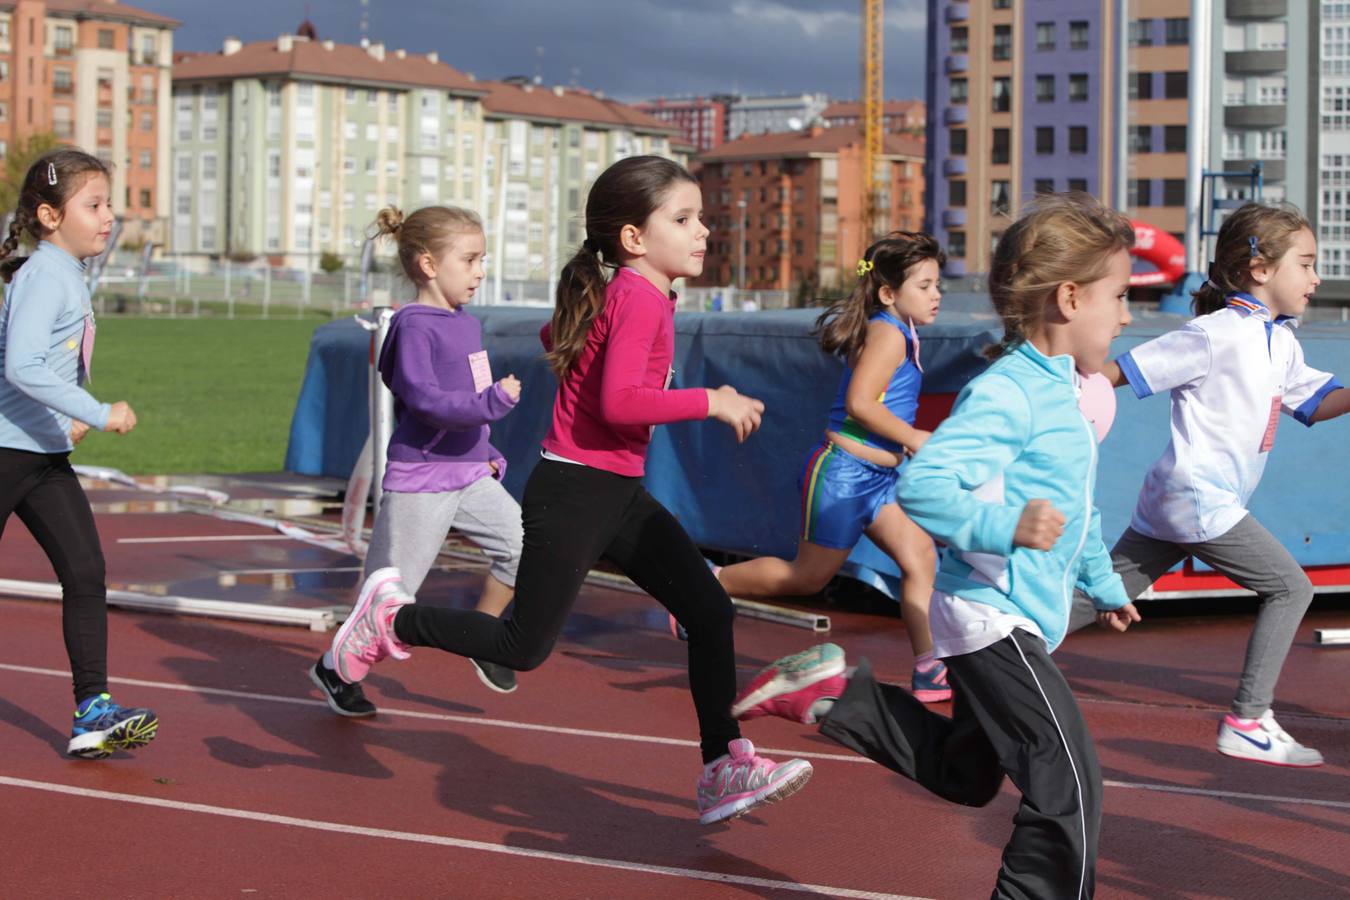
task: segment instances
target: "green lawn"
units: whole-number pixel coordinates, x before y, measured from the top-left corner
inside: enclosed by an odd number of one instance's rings
[[[139,425],[127,436],[91,431],[71,458],[76,464],[110,466],[131,474],[214,473],[280,470],[284,460],[290,423],[303,374],[312,331],[327,319],[256,320],[119,318],[107,315],[99,319],[91,391],[101,402],[128,401],[136,412]]]

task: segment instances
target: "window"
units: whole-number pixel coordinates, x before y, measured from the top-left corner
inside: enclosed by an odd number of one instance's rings
[[[1152,207],[1151,196],[1151,181],[1146,179],[1139,179],[1130,181],[1127,193],[1127,205],[1135,207]]]
[[[53,87],[55,92],[63,94],[71,93],[73,89],[72,76],[71,70],[66,66],[53,67]]]
[[[952,128],[949,133],[949,146],[950,154],[954,156],[965,156],[967,152],[967,140],[968,134],[966,129],[962,128]]]
[[[963,180],[954,180],[949,182],[948,206],[960,208],[965,206],[967,202],[967,182]]]
[[[67,55],[72,51],[74,42],[74,33],[72,28],[68,26],[55,26],[53,35],[54,49],[57,55]]]
[[[114,31],[110,29],[99,29],[97,33],[97,44],[100,49],[114,49]]]
[[[1164,22],[1165,26],[1165,44],[1170,45],[1184,45],[1189,43],[1189,18],[1166,18]]]
[[[1143,47],[1152,46],[1153,42],[1152,38],[1153,24],[1153,19],[1139,19],[1130,21],[1129,28],[1129,44],[1133,47]]]
[[[1054,128],[1050,126],[1042,126],[1035,129],[1035,143],[1036,153],[1041,154],[1053,154],[1055,146],[1055,137]]]
[[[1162,206],[1186,206],[1186,184],[1184,179],[1163,179]]]
[[[1055,76],[1051,74],[1036,75],[1035,88],[1035,94],[1037,102],[1054,102],[1056,93],[1055,86]]]
[[[1034,183],[1034,190],[1037,195],[1045,194],[1054,192],[1054,183],[1053,179],[1036,179]]]
[[[952,78],[949,83],[950,103],[954,105],[962,105],[966,104],[968,97],[968,86],[967,79],[963,78]]]
[[[1152,125],[1133,126],[1129,133],[1129,152],[1134,153],[1152,153]]]
[[[1085,126],[1069,126],[1068,146],[1069,152],[1075,154],[1084,154],[1088,152],[1088,128]]]
[[[1152,99],[1153,94],[1152,89],[1153,78],[1151,72],[1137,72],[1132,74],[1129,83],[1129,98],[1141,100]]]
[[[141,189],[139,193],[140,199],[140,204],[141,208],[146,209],[152,208],[152,193],[150,189]]]
[[[993,47],[992,54],[994,60],[1010,60],[1012,56],[1012,37],[1010,25],[995,25],[993,35]]]
[[[151,150],[141,150],[139,154],[139,167],[142,169],[148,169],[152,168],[152,161],[153,155]]]
[[[964,231],[948,231],[947,254],[950,258],[964,258],[966,254],[966,235]]]
[[[1173,153],[1187,153],[1187,126],[1179,125],[1166,125],[1164,129],[1164,152]]]
[[[950,50],[954,53],[964,53],[968,51],[968,28],[965,26],[953,26],[950,31]]]
[[[996,164],[1007,164],[1010,159],[1010,130],[1006,128],[994,128],[992,134],[991,163]]]
[[[1036,26],[1036,47],[1038,51],[1050,51],[1055,49],[1056,41],[1056,23],[1052,22],[1039,22]]]
[[[1069,43],[1070,49],[1080,50],[1089,48],[1089,31],[1090,25],[1088,21],[1079,20],[1069,22]]]
[[[105,108],[96,109],[96,126],[99,128],[110,128],[112,123],[112,110]]]
[[[1164,73],[1164,98],[1169,99],[1187,99],[1188,93],[1189,71],[1172,71]]]
[[[1072,102],[1085,102],[1088,98],[1088,80],[1089,76],[1085,73],[1076,73],[1069,76],[1069,80],[1068,99]]]
[[[1011,199],[1010,182],[1003,180],[996,180],[991,183],[991,214],[996,215],[1008,215],[1011,208]]]
[[[998,77],[993,80],[992,103],[992,112],[1011,112],[1012,102],[1011,79],[1007,77]]]

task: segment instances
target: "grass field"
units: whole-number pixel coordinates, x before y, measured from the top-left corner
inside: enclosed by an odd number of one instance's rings
[[[303,375],[312,331],[327,319],[250,320],[170,319],[100,317],[90,390],[101,402],[127,400],[140,420],[136,430],[125,436],[91,431],[72,456],[73,463],[115,467],[131,474],[214,473],[280,470],[284,460],[290,423]]]

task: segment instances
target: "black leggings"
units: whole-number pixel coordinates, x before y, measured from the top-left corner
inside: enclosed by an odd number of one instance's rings
[[[705,763],[725,754],[728,742],[739,737],[739,727],[728,711],[736,690],[733,632],[734,607],[680,523],[643,488],[640,478],[621,476],[594,468],[542,459],[527,481],[522,505],[524,540],[511,613],[502,619],[475,611],[412,605],[401,608],[394,621],[395,636],[409,645],[436,647],[459,655],[490,661],[521,671],[537,668],[549,656],[589,570],[601,559],[608,559],[670,611],[687,630],[690,685],[700,728],[702,753]]]
[[[0,447],[0,536],[11,512],[17,514],[49,558],[63,591],[63,632],[73,676],[74,695],[77,703],[107,690],[107,631],[105,565],[93,514],[87,498],[69,462],[69,453],[44,454]]]

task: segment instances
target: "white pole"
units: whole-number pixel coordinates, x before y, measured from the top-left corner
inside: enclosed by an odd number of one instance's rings
[[[1126,211],[1128,203],[1129,160],[1128,144],[1129,122],[1129,0],[1117,0],[1117,44],[1115,108],[1115,178],[1113,196],[1113,206],[1119,210]]]
[[[506,197],[507,138],[503,137],[499,142],[499,148],[497,160],[498,180],[495,245],[493,254],[494,270],[494,283],[493,302],[499,304],[503,302],[503,290],[504,252]]]
[[[370,435],[372,446],[372,476],[370,485],[373,514],[378,517],[382,491],[381,486],[387,462],[387,449],[394,425],[394,402],[392,392],[384,385],[378,370],[378,363],[383,344],[387,336],[394,310],[387,307],[377,307],[372,310],[377,326],[372,335],[373,345],[369,374]]]
[[[1206,252],[1201,233],[1202,224],[1203,172],[1207,164],[1211,113],[1211,77],[1212,0],[1191,0],[1190,35],[1190,72],[1188,88],[1188,168],[1186,188],[1186,245],[1189,272],[1201,272],[1206,268]]]

